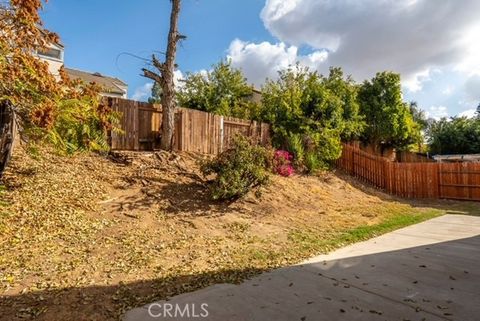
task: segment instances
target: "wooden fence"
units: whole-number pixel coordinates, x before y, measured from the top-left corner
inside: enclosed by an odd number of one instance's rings
[[[372,155],[350,145],[344,145],[342,156],[337,162],[337,167],[367,183],[371,184],[393,195],[409,198],[433,198],[480,201],[480,163],[402,163],[392,162],[382,157]]]
[[[436,162],[432,159],[426,156],[426,154],[409,152],[407,151],[398,151],[400,152],[396,152],[396,160],[397,162],[406,163],[421,163]]]
[[[234,136],[239,133],[255,139],[262,144],[270,143],[270,126],[267,124],[228,117],[219,116],[214,114],[201,111],[183,108],[177,108],[175,114],[174,150],[211,154],[218,154],[229,147]],[[113,110],[121,115],[120,127],[121,133],[112,132],[109,139],[112,150],[153,150],[159,146],[160,136],[160,129],[162,121],[162,111],[160,105],[152,104],[117,98],[109,98],[105,101]]]

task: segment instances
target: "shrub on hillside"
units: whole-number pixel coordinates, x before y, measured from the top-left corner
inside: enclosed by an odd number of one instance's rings
[[[24,133],[27,137],[32,138],[31,143],[36,143],[41,142],[52,145],[56,151],[65,154],[71,154],[77,152],[87,151],[104,152],[109,150],[107,131],[122,132],[118,127],[121,115],[115,112],[101,100],[99,94],[100,88],[94,84],[87,84],[77,81],[68,84],[71,89],[49,109],[35,109],[31,116],[32,126],[25,128]]]
[[[272,154],[270,150],[255,143],[243,136],[239,135],[234,138],[232,147],[219,155],[214,159],[206,163],[202,166],[202,171],[204,175],[208,175],[215,174],[215,177],[211,183],[210,188],[212,198],[216,200],[225,200],[234,199],[243,196],[253,188],[266,184],[269,180],[269,173],[271,165]]]
[[[291,162],[292,162],[293,157],[294,156],[287,151],[283,150],[277,150],[274,155],[273,164],[273,168],[276,174],[286,177],[288,177],[294,174],[294,169]]]
[[[304,163],[307,173],[311,174],[323,168],[323,164],[322,163],[315,152],[308,152],[305,156]]]
[[[305,155],[305,150],[304,145],[301,134],[290,134],[286,139],[287,150],[293,154],[293,160],[296,166],[301,166],[303,163]]]
[[[349,77],[344,76],[343,71],[339,68],[331,68],[329,75],[324,76],[298,66],[282,71],[276,81],[269,80],[262,89],[262,106],[261,115],[263,121],[272,124],[273,145],[286,149],[294,155],[293,162],[297,170],[304,170],[307,164],[305,158],[306,153],[315,153],[315,156],[310,155],[310,166],[314,163],[322,167],[329,167],[341,154],[341,142],[356,139],[361,135],[366,125],[360,112],[360,107],[357,101],[358,85]]]

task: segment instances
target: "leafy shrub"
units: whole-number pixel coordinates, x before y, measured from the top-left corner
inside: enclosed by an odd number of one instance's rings
[[[223,60],[212,66],[211,70],[205,73],[187,73],[184,83],[177,93],[178,105],[183,107],[205,111],[225,116],[230,116],[248,119],[254,119],[258,118],[260,105],[250,100],[253,94],[253,89],[247,82],[245,77],[240,69],[234,68],[230,60]]]
[[[327,167],[331,166],[334,161],[340,158],[342,150],[342,143],[337,130],[333,129],[325,129],[321,132],[317,133],[311,135],[317,156],[323,167]]]
[[[39,60],[35,53],[46,48],[52,43],[60,43],[57,35],[43,28],[39,13],[44,1],[38,0],[30,1],[9,1],[7,5],[0,4],[0,107],[13,105],[22,138],[33,144],[37,142],[45,142],[52,143],[60,152],[71,153],[80,150],[104,150],[109,148],[106,139],[106,133],[114,117],[110,110],[99,104],[99,93],[102,89],[94,84],[86,84],[77,79],[72,81],[61,67],[59,71],[60,80],[55,78],[48,68],[48,63]]]
[[[288,150],[292,153],[290,160],[295,165],[295,169],[309,173],[312,173],[320,169],[325,169],[330,167],[334,161],[340,157],[342,149],[341,139],[337,129],[331,129],[325,128],[319,131],[301,135],[299,134],[289,134],[285,139]]]
[[[216,174],[216,175],[210,186],[211,197],[215,200],[225,200],[234,199],[243,196],[253,188],[259,186],[267,184],[269,180],[269,172],[272,156],[270,151],[264,147],[254,143],[249,139],[240,135],[234,138],[232,147],[219,155],[211,161],[203,164],[202,171],[204,175]]]
[[[302,169],[306,152],[315,152],[318,160],[323,166],[327,166],[340,156],[342,139],[346,141],[358,138],[361,134],[365,125],[357,99],[358,86],[349,76],[345,77],[340,68],[332,68],[327,77],[298,66],[281,72],[276,81],[268,80],[262,89],[262,108],[261,112],[262,120],[271,124],[274,145],[288,149],[294,156],[294,162],[297,167]]]
[[[305,156],[304,163],[307,172],[310,173],[314,173],[320,169],[323,168],[322,163],[319,159],[317,154],[314,152],[307,152]]]
[[[305,152],[305,150],[301,135],[299,134],[291,134],[286,137],[287,143],[287,148],[293,155],[293,159],[296,165],[298,166],[302,164],[304,160]]]
[[[288,177],[294,174],[294,169],[291,163],[293,156],[287,151],[281,150],[277,150],[274,155],[274,162],[273,160],[274,168],[276,174],[286,177]]]
[[[118,123],[118,115],[112,112],[110,108],[100,103],[94,99],[73,99],[61,101],[58,109],[59,111],[53,126],[48,132],[48,139],[58,150],[63,151],[69,154],[79,151],[108,151],[109,147],[106,130],[114,130],[114,125]]]

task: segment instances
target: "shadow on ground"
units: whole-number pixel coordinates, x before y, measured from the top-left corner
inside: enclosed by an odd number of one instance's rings
[[[115,193],[120,194],[111,205],[111,210],[136,212],[149,209],[153,206],[158,205],[163,213],[186,217],[191,217],[206,216],[210,217],[223,215],[234,211],[241,212],[241,207],[234,201],[215,201],[211,199],[207,181],[196,173],[188,172],[179,172],[173,177],[152,177],[147,174],[141,174],[131,177],[125,178],[125,185],[116,187]]]
[[[456,240],[352,257],[282,268],[249,280],[240,286],[224,286],[214,291],[201,291],[191,296],[183,296],[171,299],[170,303],[188,304],[193,303],[207,303],[209,307],[209,320],[366,320],[450,320],[473,321],[480,313],[480,292],[477,282],[480,278],[480,236]],[[251,277],[265,271],[252,268],[247,270],[231,270],[192,275],[187,275],[105,287],[68,288],[63,290],[42,291],[9,297],[5,296],[0,297],[0,320],[17,321],[28,319],[41,320],[77,320],[118,320],[125,310],[179,294],[196,290],[218,283],[237,283],[243,279]],[[146,320],[130,314],[137,321]],[[145,314],[145,310],[141,308],[138,315]]]

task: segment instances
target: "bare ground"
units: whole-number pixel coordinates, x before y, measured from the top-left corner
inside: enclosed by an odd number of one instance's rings
[[[373,226],[401,214],[428,218],[451,210],[478,215],[478,206],[467,203],[440,202],[424,203],[410,203],[395,199],[333,173],[326,173],[316,177],[297,176],[290,178],[274,177],[271,184],[235,202],[221,203],[209,201],[206,184],[198,170],[198,156],[188,154],[150,153],[124,153],[112,159],[90,154],[64,158],[50,153],[33,156],[19,148],[4,179],[5,189],[1,191],[0,210],[0,320],[115,320],[127,309],[154,300],[221,282],[236,282],[270,268],[292,264],[310,256],[342,245],[341,233],[362,226]]]

